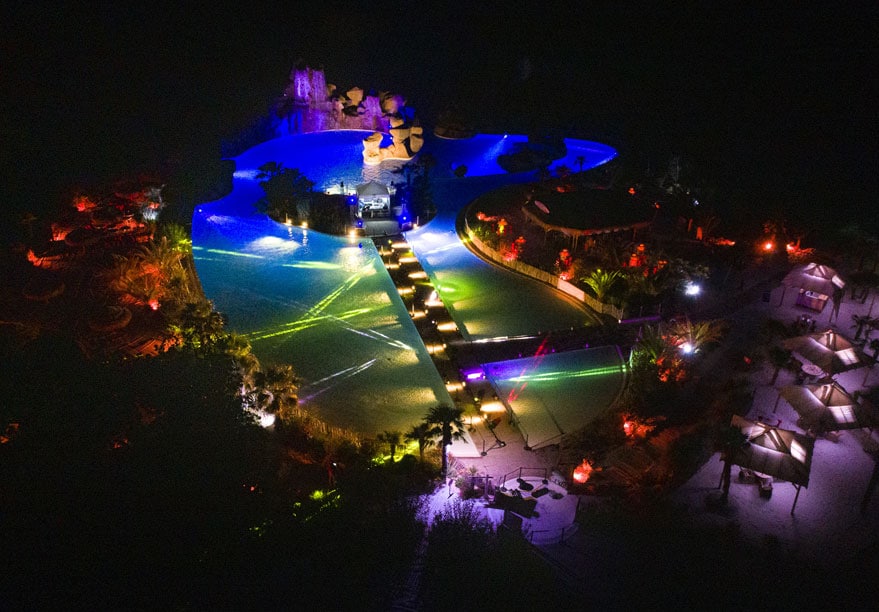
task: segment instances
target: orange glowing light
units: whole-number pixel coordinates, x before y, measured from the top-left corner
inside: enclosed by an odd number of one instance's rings
[[[573,480],[578,483],[582,484],[588,481],[594,469],[589,461],[588,462],[585,458],[582,463],[575,468],[573,472]]]
[[[91,210],[97,207],[97,204],[93,201],[87,196],[83,195],[80,195],[75,197],[73,201],[73,205],[78,212],[83,212]]]
[[[766,252],[771,251],[774,249],[774,244],[772,241],[768,241],[764,243],[763,248]]]
[[[636,191],[634,187],[630,187],[627,192],[631,195],[635,195],[636,193]]]
[[[156,312],[159,308],[159,303],[158,299],[153,299],[148,302],[149,307]]]
[[[636,428],[636,423],[630,420],[626,420],[623,424],[623,428],[625,435],[630,437],[634,435]]]

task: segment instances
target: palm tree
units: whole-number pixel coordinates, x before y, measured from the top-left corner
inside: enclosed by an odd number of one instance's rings
[[[688,319],[676,322],[672,327],[671,334],[676,340],[679,346],[684,343],[688,343],[693,352],[705,345],[719,341],[723,335],[725,324],[721,321],[706,321],[692,322]]]
[[[729,490],[731,482],[731,476],[732,460],[736,450],[747,444],[747,436],[737,427],[729,426],[721,431],[719,441],[724,464],[721,481],[723,489],[721,500],[724,502],[728,501]]]
[[[447,447],[455,440],[466,440],[462,408],[445,404],[439,404],[430,408],[423,422],[431,427],[432,435],[441,437],[442,458],[441,472],[444,477],[448,469],[448,462]]]
[[[211,302],[207,300],[192,302],[185,305],[177,321],[169,325],[169,329],[175,336],[179,338],[181,347],[190,349],[198,355],[205,356],[211,351],[217,348],[224,335],[224,320],[222,315],[214,310]]]
[[[600,269],[596,269],[588,276],[582,279],[594,292],[596,299],[603,301],[605,297],[617,282],[623,276],[621,272],[617,270],[607,271]]]
[[[865,315],[852,314],[853,325],[850,327],[856,328],[856,332],[854,338],[855,341],[859,340],[865,328],[872,328],[879,325],[879,319],[875,319]]]
[[[774,372],[769,385],[774,385],[782,368],[787,367],[791,360],[792,355],[791,351],[782,348],[777,346],[771,346],[768,352],[769,359],[774,369]]]
[[[162,298],[164,294],[162,279],[157,268],[145,268],[143,258],[138,252],[131,256],[112,254],[112,264],[99,274],[109,288],[121,294],[128,294],[143,303],[150,303]]]
[[[277,413],[287,406],[295,405],[298,400],[297,378],[291,365],[287,364],[272,365],[265,371],[258,372],[254,378],[258,391],[259,408],[269,413]]]
[[[167,278],[172,278],[177,275],[182,271],[181,260],[183,253],[177,246],[170,241],[167,236],[163,236],[158,240],[154,240],[136,251],[136,255],[142,262],[146,269],[153,267],[158,270],[159,274]]]
[[[654,365],[664,353],[670,348],[665,338],[659,325],[655,326],[646,325],[641,329],[639,337],[633,348],[636,358],[643,361]]]
[[[408,442],[417,442],[419,451],[419,461],[424,462],[424,450],[434,444],[431,438],[432,427],[427,423],[420,423],[412,426],[410,430],[404,434],[404,439]]]
[[[289,219],[296,224],[300,222],[300,204],[306,205],[310,200],[314,184],[297,169],[285,168],[281,162],[269,162],[259,167],[256,177],[266,196],[255,203],[258,212],[267,214],[275,220],[282,221]]]
[[[401,444],[404,435],[398,431],[388,431],[386,430],[377,436],[378,441],[388,444],[391,458],[391,462],[394,462],[397,446]]]

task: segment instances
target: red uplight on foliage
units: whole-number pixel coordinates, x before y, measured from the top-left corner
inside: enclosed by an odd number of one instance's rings
[[[636,191],[634,187],[630,187],[627,192],[631,195],[635,195],[636,193]]]
[[[158,299],[153,299],[148,302],[149,307],[153,310],[155,311],[159,309],[159,303]]]
[[[771,251],[774,249],[774,243],[770,241],[768,241],[764,243],[763,248],[766,252]]]
[[[625,435],[630,437],[634,435],[636,427],[635,421],[627,420],[623,424],[623,428]]]
[[[573,480],[580,484],[587,482],[594,470],[591,464],[585,458],[582,463],[575,468],[573,472]]]

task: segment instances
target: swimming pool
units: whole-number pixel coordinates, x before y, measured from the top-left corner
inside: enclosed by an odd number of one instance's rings
[[[388,183],[402,179],[393,172],[405,162],[384,162],[376,167],[363,165],[361,141],[369,132],[351,130],[289,136],[262,143],[237,157],[232,192],[220,200],[199,205],[193,215],[192,234],[196,269],[207,297],[228,317],[228,327],[248,337],[257,356],[265,362],[292,363],[301,379],[300,402],[332,424],[371,434],[387,430],[405,431],[420,421],[431,405],[453,403],[371,241],[324,235],[307,229],[285,226],[256,213],[254,203],[263,195],[255,176],[261,164],[276,162],[298,169],[322,191],[345,185],[347,190],[372,179]],[[427,137],[422,151],[432,153],[437,161],[435,191],[439,214],[433,222],[411,235],[416,251],[427,260],[425,267],[446,296],[467,285],[494,296],[494,303],[484,299],[450,300],[450,311],[461,329],[474,338],[489,337],[534,328],[536,318],[524,309],[510,311],[510,297],[521,294],[524,282],[549,329],[584,323],[585,312],[549,288],[490,266],[468,252],[453,234],[456,211],[485,190],[511,182],[530,180],[534,174],[505,175],[496,163],[497,155],[509,151],[522,136],[482,135],[461,142]],[[613,148],[584,141],[570,141],[568,157],[555,163],[579,169],[578,157],[585,157],[584,167],[593,167],[615,156]],[[431,231],[448,239],[447,247],[426,246]],[[452,168],[461,163],[468,165],[467,179],[452,178]],[[442,253],[456,252],[454,259],[442,259]]]

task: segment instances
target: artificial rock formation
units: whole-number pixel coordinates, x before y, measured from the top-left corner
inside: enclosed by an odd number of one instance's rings
[[[297,65],[291,72],[289,82],[276,108],[273,127],[274,135],[279,136],[338,129],[360,129],[376,132],[364,140],[363,158],[367,164],[376,164],[387,159],[411,159],[423,146],[423,131],[415,116],[414,110],[407,105],[404,96],[387,92],[378,95],[366,93],[360,87],[352,87],[341,95],[336,85],[327,83],[323,71]],[[386,133],[391,135],[391,144],[383,148],[383,137]]]

